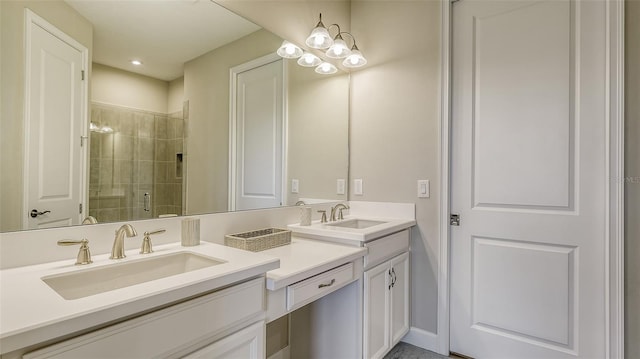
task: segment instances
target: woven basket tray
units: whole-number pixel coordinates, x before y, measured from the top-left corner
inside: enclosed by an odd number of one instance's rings
[[[265,250],[280,246],[286,245],[291,242],[291,231],[289,230],[274,228],[268,228],[259,230],[227,235],[225,235],[225,245],[232,247],[256,252]]]

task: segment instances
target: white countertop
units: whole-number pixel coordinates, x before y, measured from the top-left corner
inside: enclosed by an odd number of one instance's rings
[[[154,247],[154,253],[143,255],[138,254],[138,250],[126,251],[127,258],[118,261],[130,261],[177,252],[191,252],[215,258],[227,262],[210,267],[73,300],[65,300],[40,279],[45,276],[71,272],[113,264],[113,260],[108,259],[108,254],[93,256],[94,263],[87,266],[75,266],[75,256],[68,260],[15,268],[0,271],[0,354],[6,353],[89,328],[106,324],[112,321],[172,303],[263,274],[268,271],[278,268],[279,262],[277,258],[259,253],[249,252],[206,242],[202,242],[200,246],[182,247],[179,243],[158,246]]]
[[[259,252],[268,255],[280,258],[280,268],[272,270],[267,273],[267,289],[272,290],[277,290],[304,279],[331,269],[335,267],[365,256],[367,252],[367,248],[341,245],[310,239],[298,238],[293,236],[291,244]]]
[[[309,226],[302,226],[298,224],[289,225],[288,228],[297,236],[323,240],[356,246],[362,246],[367,242],[405,229],[415,225],[416,223],[415,219],[403,218],[386,218],[367,216],[345,216],[344,221],[355,220],[380,221],[384,223],[365,228],[355,228],[341,227],[332,225],[342,221],[323,223],[315,221]]]

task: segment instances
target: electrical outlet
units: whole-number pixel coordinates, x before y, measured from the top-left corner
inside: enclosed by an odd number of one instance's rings
[[[297,179],[292,179],[291,182],[291,193],[299,193],[299,180]]]
[[[339,195],[343,195],[346,193],[346,189],[345,188],[346,184],[345,179],[337,179],[337,188],[336,193]]]
[[[361,179],[355,179],[354,182],[354,195],[363,195],[363,180]]]

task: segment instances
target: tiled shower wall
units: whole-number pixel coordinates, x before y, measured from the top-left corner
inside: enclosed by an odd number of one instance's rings
[[[182,215],[182,158],[184,123],[181,113],[167,115],[120,107],[93,103],[91,113],[92,129],[90,147],[89,214],[93,216],[100,222],[106,222],[153,218],[166,214]],[[149,199],[145,207],[145,194],[148,194]]]

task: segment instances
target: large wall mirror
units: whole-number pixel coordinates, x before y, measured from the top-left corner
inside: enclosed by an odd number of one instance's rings
[[[2,112],[1,187],[0,232],[79,224],[88,215],[95,217],[99,223],[294,205],[300,202],[347,200],[346,193],[337,193],[338,180],[348,181],[348,137],[349,75],[343,72],[327,76],[273,55],[283,39],[208,0],[184,1],[145,1],[79,0],[21,1],[2,0],[0,4],[2,32]],[[27,122],[29,114],[37,113],[25,82],[33,72],[25,60],[29,47],[23,45],[29,23],[25,8],[88,48],[87,93],[86,106],[81,117],[87,132],[82,133],[44,126],[36,133]],[[80,188],[78,204],[83,206],[83,214],[60,215],[54,201],[74,193]],[[83,150],[79,157],[80,179],[74,184],[67,159],[76,135]],[[27,166],[29,153],[38,155],[41,164]],[[51,212],[31,217],[32,209]],[[57,110],[55,101],[50,101],[49,108]],[[64,98],[64,90],[52,92]],[[29,189],[28,183],[35,183],[35,189]],[[60,138],[62,150],[56,149]]]

